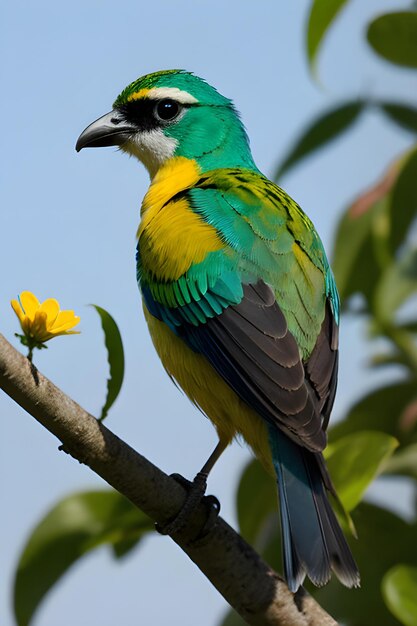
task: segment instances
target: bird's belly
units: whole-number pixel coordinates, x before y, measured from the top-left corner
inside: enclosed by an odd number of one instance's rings
[[[176,381],[193,403],[197,405],[211,420],[217,431],[220,439],[230,443],[235,436],[241,435],[250,446],[268,472],[274,475],[269,447],[267,429],[264,420],[244,403],[214,369],[204,357],[190,349],[183,340],[176,336],[165,323],[152,316],[144,305],[145,316],[153,343],[165,369],[172,378]]]

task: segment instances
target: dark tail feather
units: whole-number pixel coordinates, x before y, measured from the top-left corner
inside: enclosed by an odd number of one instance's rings
[[[332,569],[341,582],[348,587],[358,587],[360,582],[358,569],[345,538],[327,497],[324,480],[330,485],[328,477],[323,476],[322,471],[326,471],[325,466],[318,455],[295,443],[276,428],[269,426],[269,436],[273,461],[277,479],[280,502],[280,507],[285,576],[290,590],[295,592],[302,583],[306,574],[316,586],[322,586],[330,580]]]

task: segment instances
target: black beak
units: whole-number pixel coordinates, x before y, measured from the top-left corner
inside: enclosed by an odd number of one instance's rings
[[[116,110],[112,110],[95,121],[84,130],[79,137],[76,144],[76,151],[78,152],[83,148],[90,147],[121,146],[138,130],[132,126],[128,124],[120,112]]]

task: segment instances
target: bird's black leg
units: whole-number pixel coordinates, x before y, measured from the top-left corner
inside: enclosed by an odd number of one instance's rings
[[[204,496],[206,489],[208,476],[211,470],[227,446],[228,442],[219,441],[215,449],[199,472],[197,474],[192,482],[187,480],[179,474],[174,474],[171,476],[187,490],[187,497],[183,506],[174,519],[163,525],[156,523],[156,529],[159,533],[171,535],[182,529],[186,524],[188,520],[197,508]],[[220,502],[213,496],[207,496],[207,502],[210,506],[212,511],[209,517],[210,519],[214,513],[216,517],[220,509]]]

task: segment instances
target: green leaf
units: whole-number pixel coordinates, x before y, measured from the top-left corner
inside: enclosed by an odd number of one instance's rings
[[[357,119],[364,107],[364,102],[358,101],[354,101],[345,103],[327,112],[314,120],[305,130],[295,143],[287,156],[279,165],[274,176],[275,180],[279,179],[297,163],[318,149],[322,147],[348,129]]]
[[[408,321],[398,325],[397,328],[403,331],[407,332],[411,334],[416,334],[417,332],[417,321],[413,321],[411,320],[409,321]]]
[[[389,240],[391,248],[393,253],[402,245],[408,234],[410,227],[417,216],[417,147],[407,154],[400,162],[400,171],[390,194],[389,211],[390,227]]]
[[[382,15],[378,17],[370,23],[367,33],[367,38],[369,43],[376,53],[392,63],[408,67],[417,68],[417,11],[402,11]]]
[[[390,458],[385,462],[383,469],[383,473],[389,475],[399,475],[413,478],[413,479],[417,480],[417,443],[415,443],[402,447]]]
[[[408,363],[405,358],[404,355],[397,351],[392,351],[388,353],[381,353],[373,355],[370,360],[370,365],[375,368],[387,366],[398,365],[404,366],[408,367]]]
[[[385,576],[382,583],[382,590],[385,601],[388,607],[395,617],[405,626],[416,626],[417,622],[417,568],[401,564],[391,569]]]
[[[324,453],[329,471],[339,497],[347,511],[353,510],[361,500],[366,490],[370,484],[381,471],[383,463],[391,456],[399,442],[391,436],[381,432],[371,431],[360,431],[337,440],[329,444]]]
[[[417,132],[417,108],[413,106],[400,103],[380,103],[379,105],[384,113],[393,121],[401,127],[412,132]]]
[[[262,532],[267,526],[271,515],[277,513],[278,507],[276,483],[266,472],[257,460],[252,460],[246,467],[240,480],[237,495],[237,513],[240,532],[247,541],[256,548],[262,543]]]
[[[357,200],[342,216],[337,228],[334,248],[332,258],[332,266],[343,306],[351,295],[358,293],[362,294],[369,310],[369,302],[381,271],[380,262],[377,253],[377,237],[376,233],[380,231],[379,225],[386,221],[386,208],[383,200],[376,195],[384,191],[374,188]]]
[[[107,394],[105,403],[101,411],[99,421],[103,421],[107,415],[109,410],[117,398],[122,386],[124,375],[124,351],[120,332],[116,323],[111,315],[104,309],[97,305],[92,305],[96,310],[100,316],[105,338],[105,344],[107,349],[110,372],[110,376],[107,382]]]
[[[417,187],[415,183],[417,176],[417,149],[395,161],[380,181],[357,199],[342,216],[338,226],[332,264],[343,305],[351,295],[358,293],[362,295],[366,304],[366,310],[372,310],[374,305],[374,295],[382,274],[387,271],[386,281],[391,280],[390,274],[400,269],[408,275],[410,268],[396,268],[392,265],[394,256],[398,249],[405,241],[411,226],[417,214]],[[384,284],[380,286],[378,298],[386,301],[387,309],[394,300]]]
[[[362,502],[352,514],[359,539],[350,543],[361,574],[361,588],[353,590],[346,588],[334,579],[322,589],[309,589],[318,601],[339,623],[354,626],[374,625],[383,626],[399,626],[397,622],[386,607],[381,594],[381,580],[388,569],[400,562],[414,565],[417,561],[417,523],[409,524],[394,514],[381,508]]]
[[[263,557],[274,569],[282,569],[282,564],[280,538],[278,532],[280,525],[276,482],[271,476],[267,474],[260,463],[255,459],[247,465],[242,474],[237,493],[237,511],[240,533]],[[228,619],[233,619],[231,614]]]
[[[232,609],[230,609],[226,614],[223,620],[220,625],[221,626],[247,626],[247,622],[244,621],[237,612]]]
[[[332,23],[342,8],[346,4],[347,0],[313,0],[307,24],[307,53],[311,71],[314,70],[317,55],[322,44],[324,36]]]
[[[70,567],[76,561],[85,554],[103,544],[111,544],[115,550],[122,542],[131,541],[130,548],[137,544],[143,535],[154,528],[151,520],[117,491],[109,490],[78,493],[67,497],[56,504],[40,522],[32,532],[20,557],[15,575],[14,590],[14,609],[18,626],[26,626],[30,623],[35,611],[45,595]]]
[[[412,198],[416,191],[410,189],[410,172],[408,165],[412,158],[409,153],[395,161],[380,180],[362,195],[345,211],[338,225],[332,263],[341,298],[343,304],[352,294],[359,293],[363,296],[368,311],[372,309],[374,291],[384,269],[392,263],[395,249],[405,238],[415,213]],[[409,201],[404,199],[404,190],[409,191]],[[401,178],[403,182],[404,170],[406,181],[398,185]],[[414,164],[411,170],[411,176],[414,169]]]
[[[386,323],[392,322],[398,309],[411,295],[417,291],[417,249],[406,252],[399,261],[393,261],[383,273],[376,287],[374,294],[374,309],[379,320]]]
[[[416,399],[416,384],[414,380],[383,386],[371,392],[357,402],[351,407],[347,416],[344,420],[331,427],[330,432],[330,441],[364,429],[383,431],[392,435],[402,443],[406,444],[410,442],[410,438],[417,429],[405,430],[401,419],[408,405]]]

